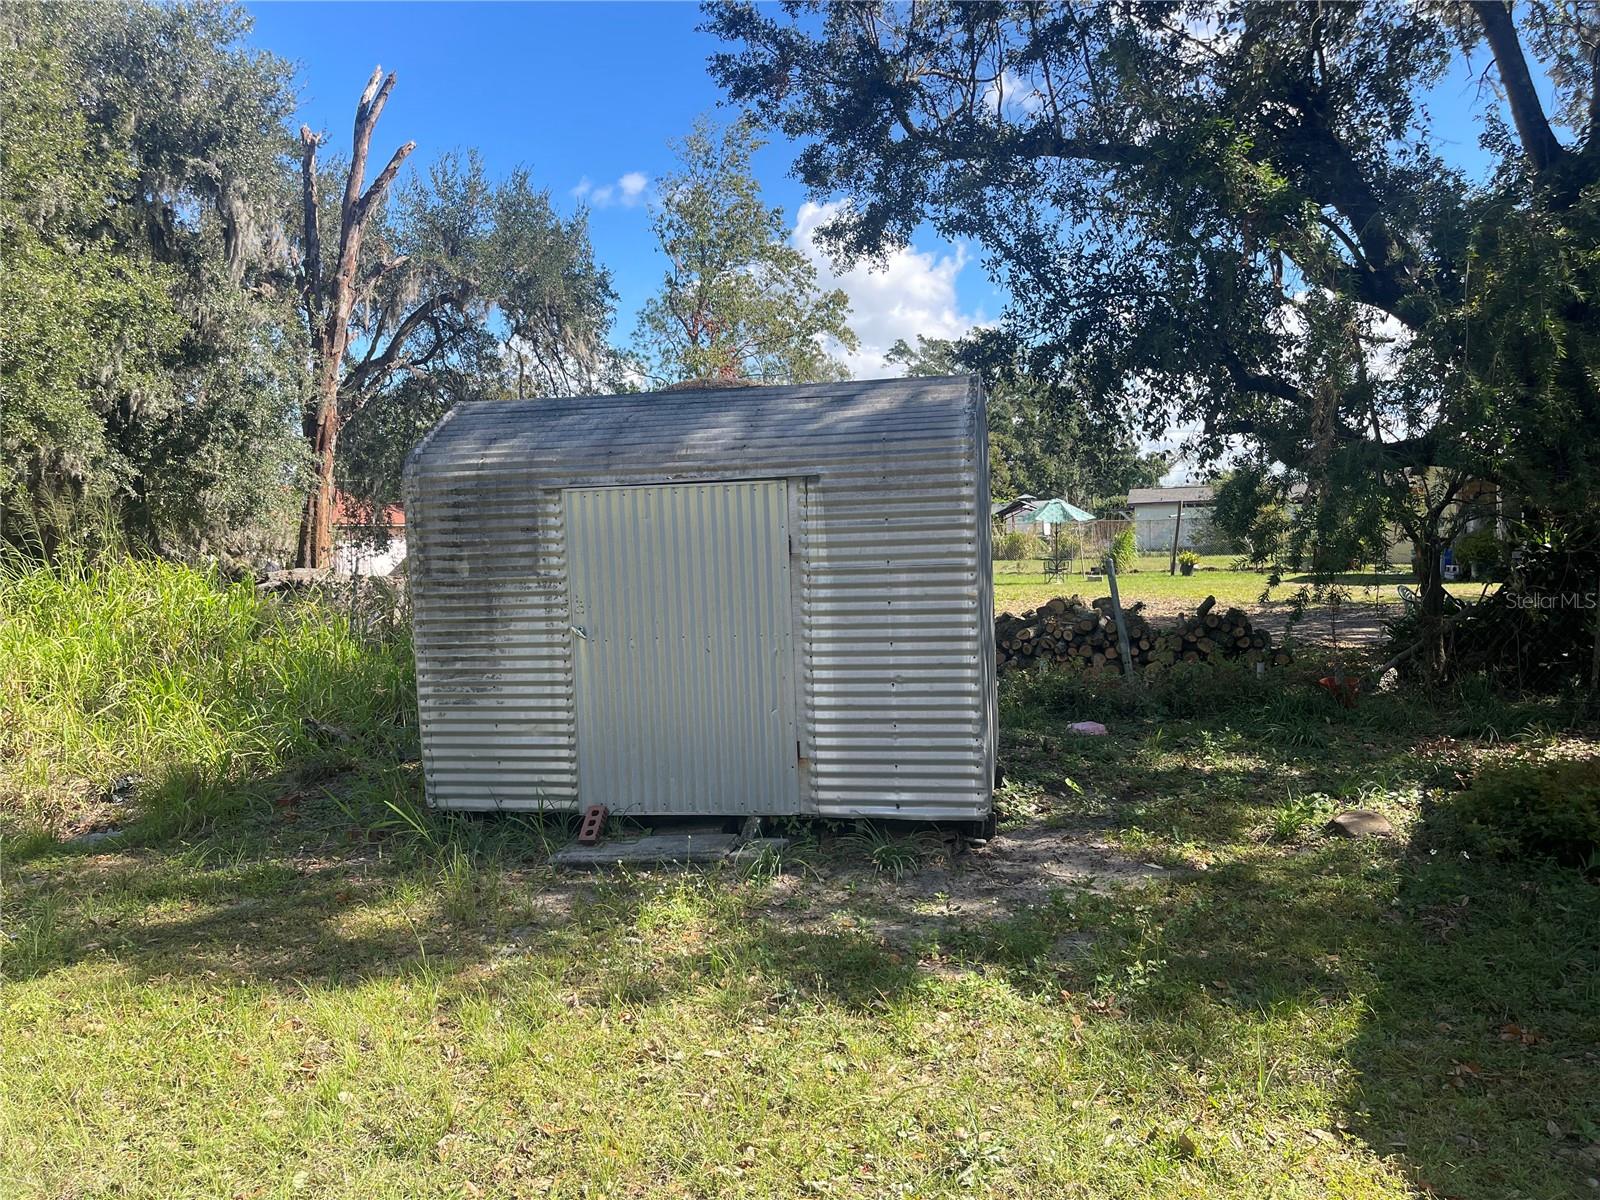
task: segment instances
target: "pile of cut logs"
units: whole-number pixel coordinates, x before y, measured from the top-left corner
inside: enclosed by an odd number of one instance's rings
[[[1110,597],[1087,602],[1075,596],[1054,598],[1038,608],[1020,615],[1002,614],[995,619],[997,663],[1001,672],[1033,664],[1058,664],[1096,671],[1120,672],[1120,653]],[[1254,629],[1246,613],[1236,607],[1217,612],[1215,597],[1208,597],[1192,615],[1181,616],[1175,626],[1158,630],[1143,616],[1142,602],[1123,608],[1131,656],[1136,669],[1159,670],[1176,663],[1230,659],[1276,666],[1288,665],[1292,659],[1286,648],[1274,648],[1269,631]]]

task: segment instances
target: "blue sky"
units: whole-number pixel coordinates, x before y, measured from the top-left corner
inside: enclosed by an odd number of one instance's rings
[[[626,340],[639,305],[658,287],[663,265],[648,227],[647,190],[629,190],[672,169],[670,142],[686,133],[697,115],[716,109],[721,97],[705,66],[718,41],[696,31],[699,9],[691,3],[458,3],[272,3],[249,5],[256,23],[251,42],[300,64],[301,120],[330,131],[332,147],[346,148],[356,100],[376,64],[399,77],[374,139],[373,158],[380,163],[408,137],[419,143],[411,163],[424,163],[447,149],[476,146],[495,177],[523,163],[567,210],[587,200],[597,257],[612,271],[621,300],[615,336]],[[851,363],[859,376],[882,375],[881,353],[896,336],[957,335],[974,321],[995,319],[1006,301],[986,280],[975,257],[928,234],[883,277],[855,271],[841,281],[851,292],[864,351]],[[802,209],[805,191],[789,174],[789,148],[771,144],[758,155],[755,166],[769,203],[782,206],[791,223],[817,224],[819,213]]]

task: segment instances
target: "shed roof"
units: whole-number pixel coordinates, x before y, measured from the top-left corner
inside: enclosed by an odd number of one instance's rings
[[[636,470],[643,464],[691,468],[713,463],[736,473],[741,463],[791,457],[797,445],[834,436],[868,449],[874,442],[935,439],[961,434],[979,392],[975,378],[969,376],[854,381],[800,386],[719,388],[616,395],[471,402],[458,405],[413,453],[410,470],[420,477],[473,469],[531,469],[541,475],[602,474],[609,468]]]
[[[1209,485],[1182,485],[1176,486],[1131,489],[1126,502],[1131,506],[1143,504],[1175,503],[1180,501],[1186,503],[1210,503],[1214,498],[1214,488]]]

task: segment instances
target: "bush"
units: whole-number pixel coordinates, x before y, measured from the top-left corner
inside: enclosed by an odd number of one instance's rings
[[[1199,556],[1193,550],[1183,550],[1177,556],[1177,563],[1184,575],[1190,575],[1199,563]]]
[[[1453,808],[1469,841],[1485,851],[1523,856],[1548,856],[1571,865],[1592,864],[1600,853],[1600,757],[1545,761],[1523,761],[1485,769],[1467,790],[1459,795]]]
[[[1000,701],[1007,720],[1024,722],[1029,711],[1079,720],[1174,719],[1240,713],[1271,715],[1283,701],[1285,683],[1276,675],[1258,677],[1245,664],[1230,662],[1178,663],[1156,676],[1093,675],[1070,669],[1040,668],[1009,672],[1000,679]],[[1327,707],[1325,699],[1306,692],[1302,701],[1322,711]]]
[[[1137,544],[1134,531],[1130,527],[1119,532],[1112,538],[1108,552],[1115,565],[1118,572],[1129,572],[1135,567],[1137,556]]]
[[[1010,530],[1001,534],[995,541],[993,555],[995,559],[1005,561],[1020,561],[1026,559],[1043,557],[1045,550],[1045,543],[1038,534],[1022,530]]]
[[[1477,530],[1463,534],[1456,539],[1453,549],[1455,557],[1461,564],[1487,569],[1497,567],[1502,559],[1502,546],[1493,527],[1487,525]]]

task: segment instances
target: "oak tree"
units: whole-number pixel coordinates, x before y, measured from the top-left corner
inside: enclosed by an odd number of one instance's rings
[[[1600,204],[1600,20],[1593,5],[1523,4],[1516,15],[1500,0],[1461,5],[1204,3],[759,5],[721,0],[706,6],[707,27],[732,44],[711,66],[734,100],[800,144],[796,171],[816,194],[849,199],[826,234],[845,258],[869,256],[906,241],[921,222],[981,245],[1013,296],[1006,325],[1039,368],[1078,379],[1090,399],[1109,407],[1137,404],[1150,430],[1193,427],[1195,451],[1213,459],[1240,450],[1313,529],[1357,546],[1394,521],[1418,543],[1427,609],[1436,618],[1443,601],[1438,562],[1468,488],[1494,481],[1540,511],[1573,522],[1594,505],[1600,462],[1600,325],[1593,308],[1600,281],[1596,234]],[[1490,115],[1481,133],[1497,169],[1480,185],[1449,162],[1422,96],[1454,64],[1487,51],[1484,77],[1499,87],[1510,122]],[[1531,50],[1556,100],[1547,112],[1532,81]]]

